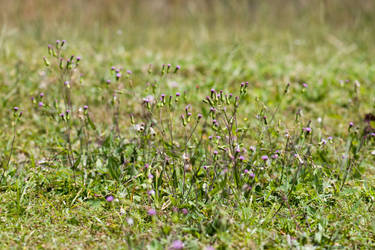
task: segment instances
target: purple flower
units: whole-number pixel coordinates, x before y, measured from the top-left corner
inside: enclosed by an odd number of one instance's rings
[[[111,80],[108,79],[107,81],[106,79],[106,83],[109,84],[111,83]]]
[[[305,88],[309,87],[308,86],[308,84],[306,83],[304,83],[301,85]]]
[[[244,172],[244,174],[248,174],[249,170],[245,169]]]
[[[44,92],[40,93],[40,97],[43,98],[44,97],[44,93],[42,93]]]
[[[156,210],[151,208],[151,210],[150,208],[147,212],[149,216],[152,216],[156,215]]]
[[[107,200],[105,201],[111,202],[115,199],[114,198],[112,195],[108,195],[108,197],[107,195],[105,199]]]
[[[148,194],[152,196],[153,194],[154,196],[155,192],[154,190],[150,190],[149,189]]]
[[[84,105],[83,109],[86,110],[88,109],[88,106],[86,105]]]
[[[218,154],[218,151],[215,150],[213,153],[216,155]]]
[[[245,159],[245,157],[241,155],[239,158],[240,161],[244,161]]]
[[[184,208],[181,210],[184,215],[187,215],[188,214],[188,210],[185,208]]]
[[[41,107],[44,105],[43,102],[39,102],[38,106]]]
[[[117,73],[116,75],[116,79],[119,80],[121,77],[121,73]]]
[[[375,138],[375,132],[373,132],[372,131],[371,136],[374,136]]]
[[[176,94],[176,97],[179,97],[180,95],[180,93],[178,91]]]
[[[250,146],[249,149],[250,151],[255,152],[256,150],[255,146]]]
[[[19,109],[19,107],[15,107],[13,108],[14,112],[17,112]]]
[[[313,130],[309,127],[305,127],[304,129],[303,127],[303,131],[307,133],[307,134],[311,132]]]
[[[273,154],[272,157],[273,159],[277,159],[278,158],[278,154]]]
[[[154,176],[151,174],[149,174],[148,177],[149,179],[153,179]]]
[[[149,168],[149,164],[146,163],[144,166],[147,170]]]
[[[204,116],[202,114],[198,114],[197,118],[198,116],[198,119],[200,119]]]
[[[215,248],[211,246],[207,246],[206,245],[205,250],[215,250]]]
[[[261,155],[261,159],[264,161],[267,161],[268,160],[268,156],[267,155],[263,155],[262,157]]]
[[[78,63],[81,59],[81,58],[79,55],[76,59]]]
[[[184,243],[182,242],[183,241],[177,240],[173,242],[171,246],[171,249],[183,249],[184,247]]]
[[[353,127],[354,125],[353,121],[352,123],[351,121],[349,124],[349,127]]]
[[[251,178],[254,178],[255,176],[256,175],[252,172],[249,174]]]
[[[65,81],[64,84],[64,85],[68,86],[69,85],[69,81]]]
[[[129,75],[133,73],[132,72],[131,70],[127,70],[127,72]]]

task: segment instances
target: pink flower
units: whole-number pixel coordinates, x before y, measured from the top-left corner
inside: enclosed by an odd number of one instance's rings
[[[171,249],[183,249],[184,247],[184,243],[182,242],[183,241],[177,240],[173,242],[171,246]]]
[[[147,212],[149,216],[152,216],[156,215],[156,210],[151,208],[151,210],[150,208]]]

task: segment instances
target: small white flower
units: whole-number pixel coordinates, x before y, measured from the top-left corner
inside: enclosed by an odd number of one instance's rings
[[[133,225],[134,223],[134,222],[133,218],[129,217],[128,219],[127,217],[127,221],[128,225]]]
[[[189,160],[189,158],[187,154],[185,152],[182,157],[185,161]]]

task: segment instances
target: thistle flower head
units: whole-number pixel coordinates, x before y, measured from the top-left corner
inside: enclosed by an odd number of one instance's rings
[[[156,215],[156,210],[151,208],[151,210],[150,208],[147,212],[149,216],[152,216]]]
[[[184,247],[184,243],[182,242],[183,241],[177,240],[173,242],[171,246],[171,249],[183,249]]]
[[[105,199],[107,200],[105,201],[111,202],[115,199],[114,198],[112,195],[108,195],[108,197],[107,195]]]
[[[262,157],[261,155],[261,159],[264,161],[267,161],[268,160],[268,156],[267,155],[263,155]]]

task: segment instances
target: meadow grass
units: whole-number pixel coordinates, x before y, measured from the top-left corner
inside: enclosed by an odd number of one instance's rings
[[[275,1],[273,6],[256,1],[210,2],[193,1],[185,5],[179,1],[157,3],[130,1],[111,1],[105,6],[99,1],[66,1],[52,6],[46,1],[4,1],[0,37],[0,157],[1,168],[0,177],[0,247],[5,248],[49,248],[200,249],[327,248],[375,248],[374,206],[375,140],[375,102],[374,29],[371,24],[373,5],[370,1],[360,1],[355,5],[350,1],[315,2],[289,1],[281,11],[282,1]],[[8,16],[18,14],[19,20]]]

